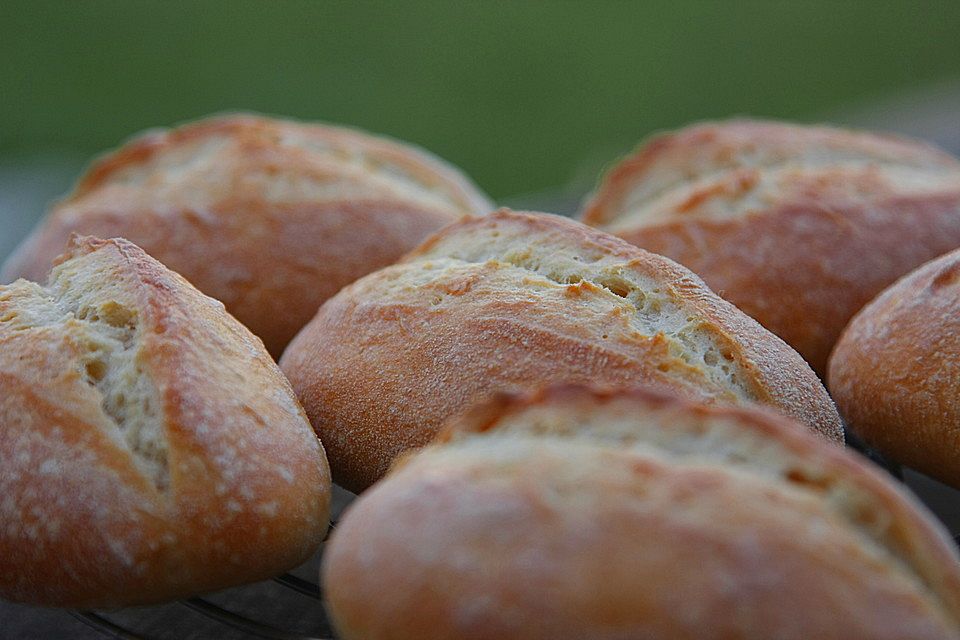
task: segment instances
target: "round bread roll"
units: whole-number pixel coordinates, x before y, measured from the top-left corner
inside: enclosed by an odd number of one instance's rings
[[[666,258],[646,252],[612,236],[558,216],[500,211],[485,217],[467,220],[443,229],[399,263],[361,279],[327,302],[289,347],[280,363],[327,449],[336,483],[356,492],[382,477],[399,452],[428,443],[445,419],[495,392],[563,382],[592,382],[621,385],[643,383],[721,402],[767,404],[791,415],[829,439],[843,441],[839,417],[823,386],[799,355],[751,319],[712,293],[694,274]]]
[[[207,294],[221,300],[234,316],[260,337],[275,358],[326,299],[357,278],[396,261],[431,232],[465,215],[488,213],[493,206],[462,174],[442,161],[416,148],[351,130],[245,115],[212,118],[168,131],[150,131],[96,162],[4,266],[0,282],[18,277],[40,281],[72,232],[130,239]]]
[[[811,436],[793,421],[770,412],[708,406],[646,391],[598,391],[558,388],[522,397],[501,396],[452,422],[435,445],[403,458],[394,470],[350,507],[325,548],[322,576],[329,611],[342,639],[470,639],[643,638],[649,640],[811,640],[954,640],[960,636],[960,559],[945,532],[919,504],[866,461]]]
[[[820,127],[749,121],[702,124],[654,138],[611,170],[585,207],[583,221],[682,263],[702,277],[710,287],[795,348],[823,376],[828,356],[848,320],[887,285],[931,258],[960,246],[960,161],[924,143],[899,138]]]
[[[256,337],[225,312],[224,308],[126,240],[75,239],[44,286],[22,280],[0,288],[0,597],[19,602],[62,607],[109,608],[158,602],[267,578],[302,563],[317,549],[327,528],[331,484],[325,454],[285,378]]]
[[[960,489],[960,291],[960,250],[956,250],[928,263],[895,283],[862,310],[851,322],[840,339],[830,360],[828,383],[838,406],[851,429],[867,443],[892,459],[915,468]]]

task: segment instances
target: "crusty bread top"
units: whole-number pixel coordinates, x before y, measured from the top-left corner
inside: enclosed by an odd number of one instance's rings
[[[930,261],[902,278],[885,290],[857,314],[846,327],[830,357],[828,373],[828,384],[851,430],[892,459],[915,468],[960,489],[960,396],[957,391],[960,378],[960,252],[959,248]]]
[[[912,496],[863,459],[821,442],[789,419],[766,410],[704,405],[646,389],[608,390],[565,385],[523,394],[503,394],[450,420],[427,452],[488,449],[505,452],[524,449],[526,441],[560,441],[637,453],[679,468],[723,468],[727,473],[751,477],[766,483],[771,491],[801,494],[817,503],[824,514],[833,514],[861,539],[864,548],[877,559],[894,566],[904,580],[912,581],[935,601],[940,613],[960,631],[960,558],[946,531],[922,509]],[[414,452],[397,461],[397,469],[418,457]]]
[[[694,404],[674,397],[623,389],[604,391],[563,387],[517,396],[503,396],[452,421],[435,443],[402,459],[388,476],[355,502],[340,523],[325,554],[322,574],[333,620],[345,638],[395,637],[400,638],[704,638],[954,639],[960,631],[960,560],[943,530],[918,503],[865,461],[823,442],[777,414]],[[382,584],[400,585],[384,592]]]
[[[452,225],[435,234],[394,268],[398,279],[391,294],[398,305],[424,297],[424,285],[440,297],[462,295],[478,282],[477,265],[486,266],[484,278],[504,280],[503,287],[515,287],[518,281],[533,292],[556,292],[571,303],[592,306],[605,323],[581,328],[590,339],[633,354],[638,345],[657,344],[657,371],[681,381],[699,380],[707,395],[731,402],[758,402],[775,406],[832,439],[842,441],[841,425],[830,398],[806,363],[786,344],[728,303],[713,294],[697,276],[667,258],[644,251],[624,241],[559,216],[503,211]],[[363,297],[364,281],[359,282],[353,295]],[[434,286],[439,274],[447,274],[440,287]]]
[[[74,237],[44,286],[23,280],[0,288],[0,459],[0,512],[11,524],[0,536],[0,546],[30,544],[30,550],[0,558],[6,597],[59,606],[106,606],[157,601],[262,578],[301,562],[318,544],[326,527],[330,490],[328,466],[321,447],[289,385],[258,339],[210,299],[128,241]]]
[[[894,194],[905,197],[960,189],[960,161],[930,145],[899,137],[825,127],[747,120],[735,120],[726,122],[704,123],[655,137],[617,165],[586,204],[583,221],[615,232],[693,217],[723,219],[775,208],[774,204],[797,200],[854,202],[879,198]]]
[[[58,215],[73,217],[88,209],[131,211],[146,208],[175,212],[189,206],[202,216],[204,207],[226,200],[253,200],[271,203],[382,200],[403,202],[431,210],[459,213],[485,213],[493,208],[484,195],[459,172],[431,154],[408,145],[343,128],[249,115],[228,115],[203,120],[174,129],[150,131],[97,161],[58,208]]]
[[[39,365],[29,376],[52,376],[35,385],[34,394],[103,428],[106,436],[123,438],[135,464],[160,493],[173,492],[166,422],[174,418],[167,411],[197,412],[201,422],[192,433],[204,445],[223,447],[220,452],[206,451],[209,456],[231,461],[230,476],[239,477],[247,463],[222,436],[227,435],[246,441],[250,435],[220,429],[217,414],[206,415],[218,404],[234,405],[243,397],[250,415],[279,411],[291,422],[306,426],[306,417],[287,381],[264,353],[262,342],[225,313],[222,304],[200,293],[178,275],[163,268],[138,247],[122,239],[103,240],[75,235],[65,253],[58,258],[46,286],[24,280],[0,287],[0,324],[5,361],[16,355]],[[254,376],[274,387],[268,390],[233,387],[234,398],[224,397],[225,388],[208,397],[199,396],[199,378],[214,384],[225,377],[240,382]],[[308,452],[317,452],[321,447],[308,429],[291,437]],[[75,366],[62,373],[48,359],[76,359]],[[292,471],[277,467],[273,481],[292,482]],[[186,360],[217,372],[211,375],[181,366]],[[279,446],[291,436],[287,431],[277,433],[273,446]],[[7,376],[26,375],[26,367],[19,367],[20,375],[8,365],[2,373]],[[178,394],[177,404],[171,406],[173,392]],[[204,406],[188,406],[192,400]]]

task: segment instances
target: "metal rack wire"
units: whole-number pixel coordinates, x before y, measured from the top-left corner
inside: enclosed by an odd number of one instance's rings
[[[309,636],[283,630],[249,618],[243,615],[228,610],[202,598],[191,598],[178,603],[215,621],[240,631],[254,638],[267,638],[275,640],[334,640],[334,634],[329,625],[317,636]],[[138,634],[112,621],[105,615],[90,611],[70,611],[71,615],[90,627],[109,637],[121,640],[150,640],[148,636]],[[315,592],[312,596],[315,600],[320,600],[320,591],[319,586],[286,573],[285,575],[273,579],[277,582],[304,595],[308,592]]]
[[[181,600],[177,604],[221,625],[232,628],[250,638],[264,638],[274,640],[335,640],[336,636],[328,620],[324,617],[323,624],[310,635],[285,630],[223,607],[202,596]],[[122,640],[159,640],[157,636],[139,633],[112,619],[109,613],[90,611],[69,611],[70,615],[106,637]],[[304,604],[312,609],[321,607],[322,593],[319,584],[299,577],[290,573],[286,573],[272,579],[273,583],[281,586],[292,595],[297,594],[304,597]],[[332,522],[328,530],[328,534],[334,530],[336,522]]]

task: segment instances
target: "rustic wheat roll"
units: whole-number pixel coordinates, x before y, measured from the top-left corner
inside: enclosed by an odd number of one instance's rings
[[[830,359],[828,382],[837,404],[849,426],[868,443],[892,459],[913,467],[960,489],[960,291],[960,249],[929,262],[896,282],[857,314],[843,333]]]
[[[756,121],[732,121],[700,124],[654,138],[611,170],[585,205],[583,221],[683,264],[701,276],[709,286],[799,351],[819,374],[824,375],[829,352],[850,318],[886,286],[929,259],[960,246],[960,161],[927,144],[902,138],[823,127]]]
[[[300,564],[316,550],[327,528],[331,482],[324,452],[285,378],[255,336],[225,312],[224,308],[127,241],[76,238],[44,286],[22,279],[0,290],[0,598],[41,605],[106,608],[158,602],[263,579]]]
[[[328,297],[353,280],[397,260],[434,230],[467,214],[485,214],[493,207],[469,180],[448,164],[414,147],[348,129],[247,115],[210,118],[174,129],[147,132],[97,161],[3,267],[4,283],[18,277],[41,280],[72,232],[130,239],[207,294],[224,302],[229,312],[260,336],[275,358]]]
[[[402,450],[426,444],[447,418],[494,392],[562,382],[592,382],[621,385],[643,383],[718,402],[766,404],[791,415],[829,439],[842,440],[839,417],[820,382],[802,359],[780,340],[714,294],[693,273],[665,258],[646,252],[612,236],[558,216],[500,211],[489,216],[467,220],[439,231],[400,263],[360,279],[327,302],[287,349],[281,363],[328,452],[336,483],[358,492],[379,478]]]
[[[597,391],[565,387],[519,396],[501,396],[452,421],[433,445],[403,458],[391,473],[347,509],[325,550],[322,577],[328,608],[342,638],[349,639],[641,638],[671,640],[754,639],[811,640],[957,639],[960,635],[960,560],[945,531],[913,498],[866,461],[809,434],[786,417],[765,411],[705,405],[644,390]]]

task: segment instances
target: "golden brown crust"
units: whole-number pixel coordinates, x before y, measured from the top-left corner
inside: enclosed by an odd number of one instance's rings
[[[278,357],[289,340],[310,319],[322,302],[346,284],[371,271],[390,264],[434,230],[469,213],[486,213],[493,207],[463,175],[433,156],[407,145],[340,128],[243,115],[212,118],[168,131],[148,132],[96,162],[69,195],[7,262],[1,274],[5,282],[17,277],[41,279],[72,232],[129,238],[208,294],[224,302],[229,311],[263,339],[271,353]]]
[[[453,420],[435,444],[411,455],[347,510],[325,551],[322,577],[332,618],[343,638],[535,638],[768,639],[880,640],[887,638],[956,638],[960,632],[960,559],[945,532],[918,502],[863,460],[815,438],[789,419],[765,411],[703,405],[645,390],[594,390],[566,386],[525,395],[504,395]]]
[[[839,408],[851,428],[867,442],[891,458],[960,488],[960,402],[957,395],[957,382],[960,376],[960,249],[929,262],[898,281],[856,315],[842,335],[830,360],[828,381]]]
[[[380,477],[399,452],[428,443],[444,419],[494,392],[562,382],[591,382],[622,385],[644,383],[719,402],[767,404],[791,415],[828,438],[841,441],[840,421],[826,392],[801,358],[781,341],[708,290],[695,275],[667,259],[646,252],[616,238],[554,215],[501,212],[446,227],[399,263],[355,282],[329,301],[286,351],[282,365],[326,447],[337,483],[359,491]]]
[[[205,296],[127,240],[75,239],[44,287],[21,280],[0,290],[0,491],[0,596],[41,605],[102,608],[157,602],[265,578],[301,563],[317,548],[327,526],[331,482],[325,456],[290,387],[257,338],[226,313],[220,303]]]
[[[701,124],[655,138],[614,168],[585,206],[583,220],[649,250],[675,259],[703,277],[709,286],[796,348],[820,374],[824,374],[828,353],[851,316],[893,280],[931,258],[960,245],[960,162],[931,146],[905,139],[835,129],[750,121]]]

